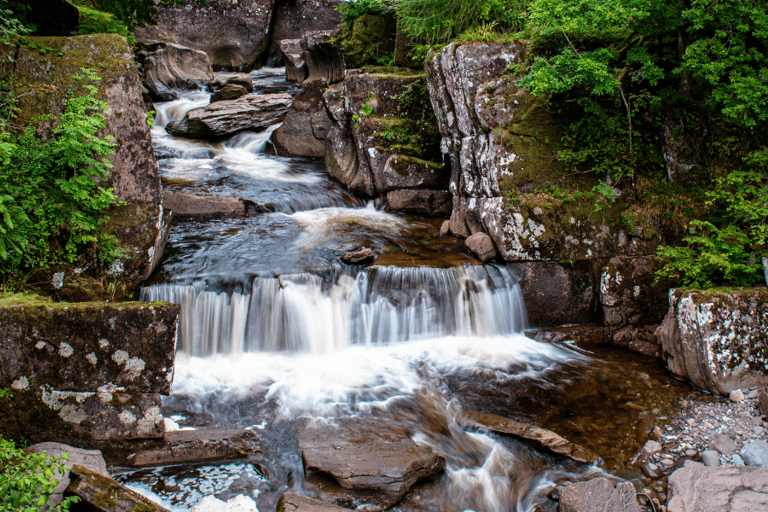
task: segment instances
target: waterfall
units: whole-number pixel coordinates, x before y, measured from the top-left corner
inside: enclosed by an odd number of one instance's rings
[[[506,267],[477,265],[448,268],[426,268],[372,267],[357,273],[326,277],[309,273],[253,278],[250,293],[211,290],[203,281],[192,284],[162,284],[143,288],[140,300],[179,303],[182,309],[179,343],[180,350],[190,355],[201,356],[245,352],[294,352],[320,354],[335,352],[351,345],[376,345],[447,336],[491,336],[518,333],[526,327],[526,312],[517,279]]]

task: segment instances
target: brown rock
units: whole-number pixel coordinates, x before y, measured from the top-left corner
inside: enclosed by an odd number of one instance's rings
[[[210,101],[211,103],[228,100],[234,100],[246,95],[248,91],[244,86],[237,84],[227,83],[224,87],[211,95]]]
[[[207,54],[204,52],[169,43],[165,47],[150,54],[144,60],[144,83],[154,99],[164,101],[175,99],[177,95],[173,90],[178,89],[196,89],[212,81],[214,77]]]
[[[345,512],[350,509],[335,506],[324,502],[312,499],[293,493],[287,492],[282,495],[277,508],[282,511],[287,512]]]
[[[168,510],[154,503],[143,496],[112,479],[80,466],[76,466],[69,472],[72,480],[67,489],[69,494],[79,497],[81,501],[77,508],[87,505],[90,510],[101,512],[133,512],[139,510],[149,512],[169,512]]]
[[[478,259],[485,262],[496,257],[497,253],[492,240],[486,233],[477,233],[470,236],[466,239],[465,243],[468,249],[477,255]]]
[[[193,463],[241,458],[245,458],[254,453],[261,451],[261,444],[259,438],[252,432],[247,430],[227,429],[199,429],[195,430],[185,430],[165,433],[163,446],[136,452],[128,457],[129,462],[134,466],[168,465],[172,464]]]
[[[441,226],[440,233],[440,237],[445,237],[449,235],[450,233],[450,224],[451,226],[450,220],[445,220]]]
[[[498,416],[482,413],[468,409],[462,409],[463,421],[473,425],[478,425],[486,428],[495,433],[509,435],[530,441],[552,452],[572,459],[578,462],[587,463],[593,463],[601,461],[600,457],[589,450],[565,439],[555,433],[539,427],[519,422]]]
[[[611,329],[598,325],[569,325],[567,326],[537,329],[525,331],[526,336],[537,341],[548,343],[560,343],[566,341],[576,341],[579,345],[586,344],[601,344],[610,341]]]
[[[448,214],[451,202],[451,194],[444,190],[416,189],[405,189],[388,192],[386,196],[387,200],[387,205],[386,210],[404,213],[420,214],[434,216],[444,216]]]
[[[376,256],[372,249],[363,247],[354,252],[345,252],[341,259],[342,262],[347,264],[358,265],[367,264],[371,263],[375,260]]]
[[[758,405],[758,411],[760,415],[768,417],[768,388],[763,388],[759,390],[757,405]]]
[[[220,101],[201,108],[194,109],[188,112],[182,121],[168,123],[166,130],[174,136],[213,140],[224,138],[244,130],[261,130],[282,121],[285,117],[293,100],[290,95],[282,93],[275,94],[249,94],[236,100]]]
[[[388,508],[400,500],[416,481],[439,474],[444,469],[444,459],[427,448],[415,444],[405,431],[383,424],[373,419],[349,418],[337,419],[334,425],[307,422],[298,427],[299,442],[308,476],[308,487],[311,483],[311,475],[329,474],[340,487],[332,498],[357,504],[366,503]]]
[[[344,79],[346,69],[343,54],[332,41],[335,31],[331,30],[315,31],[307,33],[301,39],[302,52],[301,57],[307,67],[307,75],[306,80],[322,79],[331,84],[339,82]]]
[[[329,86],[322,80],[304,81],[283,123],[273,134],[271,139],[278,155],[285,156],[324,157],[327,137],[332,127],[332,122],[325,108],[322,96]]]
[[[164,192],[164,198],[163,207],[168,210],[172,211],[178,215],[198,215],[221,214],[229,214],[239,216],[245,215],[246,209],[242,200],[237,198],[216,196],[200,196],[177,192]]]
[[[640,507],[636,498],[636,492],[634,486],[628,482],[619,483],[616,487],[607,478],[598,478],[587,481],[565,486],[560,494],[559,512],[640,512]]]
[[[446,169],[441,165],[412,157],[394,154],[388,158],[382,172],[382,190],[386,192],[402,189],[415,189],[419,188],[430,189],[443,189],[447,190],[449,177]]]
[[[271,45],[269,51],[269,59],[270,65],[277,65],[281,57],[282,41],[296,39],[309,32],[322,31],[334,31],[340,26],[341,14],[336,8],[344,3],[340,0],[304,0],[300,2],[290,1],[277,1],[274,10],[273,26],[271,36]]]
[[[710,468],[698,463],[688,461],[683,468],[676,470],[669,478],[668,490],[669,494],[668,512],[718,512],[722,511],[737,512],[749,512],[768,509],[768,468],[740,467],[724,467]]]

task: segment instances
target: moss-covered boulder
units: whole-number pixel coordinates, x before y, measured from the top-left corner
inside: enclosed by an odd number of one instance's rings
[[[24,436],[34,441],[54,440],[67,443],[77,438],[93,446],[97,441],[161,437],[164,429],[160,406],[160,395],[169,395],[173,372],[179,309],[177,305],[158,303],[57,303],[34,297],[14,295],[0,297],[0,335],[4,341],[0,351],[0,387],[10,388],[11,393],[2,397],[3,420],[0,424],[0,433],[5,437]]]
[[[345,64],[348,69],[359,68],[365,66],[382,66],[393,65],[396,30],[396,23],[393,16],[383,15],[364,15],[357,19],[353,24],[351,29],[343,29],[340,34],[339,45],[344,55]]]
[[[738,389],[768,386],[768,290],[763,288],[737,290],[717,289],[703,291],[681,290],[671,290],[669,296],[669,310],[661,326],[657,332],[663,348],[663,355],[669,369],[678,376],[689,380],[695,385],[716,394],[728,395],[731,390]]]
[[[128,204],[115,207],[105,230],[117,235],[122,254],[109,275],[96,275],[92,269],[98,266],[93,258],[86,255],[71,269],[79,272],[66,272],[65,284],[72,285],[87,278],[93,283],[102,283],[106,280],[129,293],[148,277],[159,259],[168,223],[161,206],[162,188],[142,98],[142,85],[131,50],[124,38],[111,34],[70,37],[29,37],[30,43],[16,48],[6,47],[4,51],[13,52],[15,66],[3,68],[4,76],[18,83],[18,113],[15,123],[24,126],[41,120],[37,126],[39,135],[47,136],[61,113],[68,93],[83,91],[81,81],[73,77],[84,68],[91,68],[101,80],[97,84],[99,98],[108,104],[106,127],[99,132],[99,136],[112,136],[115,140],[115,154],[109,159],[113,166],[105,185],[113,188],[118,199]],[[48,292],[57,294],[62,298],[74,298],[61,286],[49,287]]]

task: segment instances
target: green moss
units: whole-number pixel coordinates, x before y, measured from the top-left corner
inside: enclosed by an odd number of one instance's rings
[[[387,64],[391,65],[393,61],[395,41],[395,22],[393,16],[383,16],[363,15],[355,21],[351,30],[346,30],[342,33],[340,44],[348,68],[359,68],[365,65],[378,65]]]
[[[52,304],[52,300],[33,293],[2,293],[0,296],[0,308],[23,305],[33,305]]]

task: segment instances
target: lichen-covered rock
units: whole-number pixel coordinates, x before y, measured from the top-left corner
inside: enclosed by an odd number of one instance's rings
[[[157,6],[158,12],[156,18],[158,31],[175,40],[181,45],[206,52],[214,69],[218,70],[223,69],[247,71],[254,67],[267,49],[268,41],[267,33],[271,24],[274,10],[274,0],[254,0],[243,2],[228,0],[209,0],[203,3],[193,0],[185,0],[181,2],[161,3]]]
[[[174,136],[211,140],[217,140],[227,137],[244,130],[262,130],[272,125],[280,122],[284,119],[293,100],[289,94],[281,93],[272,94],[250,94],[234,100],[221,101],[187,112],[183,120],[169,123],[165,129]]]
[[[159,260],[169,225],[164,222],[165,217],[161,206],[162,188],[142,98],[142,86],[130,48],[123,37],[112,34],[103,34],[61,38],[39,37],[29,39],[32,44],[57,50],[41,53],[26,45],[18,48],[15,67],[5,70],[14,72],[14,79],[19,85],[17,125],[26,125],[42,114],[50,114],[50,118],[45,118],[39,123],[38,134],[47,135],[62,112],[67,93],[83,85],[72,75],[82,73],[82,67],[92,68],[101,79],[97,84],[98,97],[108,104],[106,127],[99,132],[99,136],[113,136],[115,140],[115,154],[110,159],[112,166],[105,186],[114,188],[117,198],[127,203],[112,210],[106,231],[116,235],[124,254],[121,258],[119,275],[109,276],[129,293],[147,278]],[[135,226],[136,214],[143,224],[139,227]]]
[[[272,133],[271,140],[277,154],[281,156],[292,156],[321,158],[325,156],[326,141],[333,124],[326,110],[323,100],[323,95],[329,85],[323,80],[312,80],[303,83],[291,106],[281,126]]]
[[[208,56],[205,52],[188,48],[171,43],[150,54],[143,60],[144,74],[144,83],[154,99],[164,101],[176,99],[177,95],[175,90],[193,90],[204,86],[214,78]]]
[[[395,154],[389,157],[382,172],[382,191],[389,192],[394,190],[407,189],[431,188],[442,190],[447,190],[449,175],[445,167],[436,163],[408,156]]]
[[[748,512],[768,509],[768,468],[736,467],[738,466],[711,468],[688,460],[683,468],[676,470],[669,478],[668,490],[669,494],[668,512],[707,512],[711,511]]]
[[[728,395],[731,390],[768,385],[768,289],[756,289],[739,291],[717,290],[704,291],[672,290],[669,295],[669,310],[657,333],[662,345],[664,358],[669,369],[678,376],[688,379],[697,386],[717,394]]]
[[[0,387],[13,388],[15,397],[4,416],[7,426],[13,423],[13,431],[21,427],[32,441],[55,440],[66,442],[81,441],[92,446],[99,441],[161,437],[164,430],[160,394],[169,394],[173,373],[179,306],[169,304],[124,303],[116,304],[92,303],[55,303],[43,300],[27,301],[24,297],[10,296],[0,301],[0,335],[4,341],[0,351]]]

